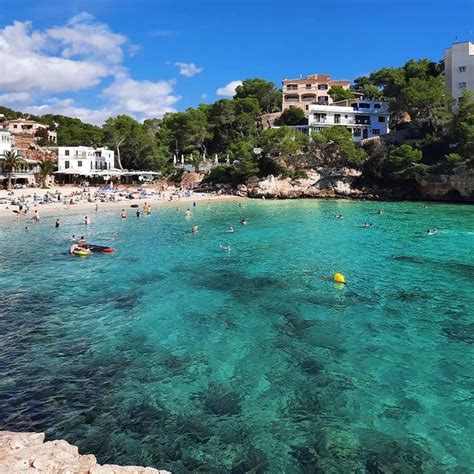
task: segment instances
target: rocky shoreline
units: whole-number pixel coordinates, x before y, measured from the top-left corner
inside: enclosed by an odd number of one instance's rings
[[[77,447],[64,440],[45,441],[45,433],[23,433],[0,431],[0,472],[12,474],[21,473],[66,474],[171,474],[167,471],[155,469],[150,467],[131,466],[103,465],[98,464],[94,454],[80,455]]]
[[[418,177],[405,185],[395,184],[367,183],[363,180],[361,171],[349,168],[318,167],[314,169],[307,170],[305,178],[284,178],[271,175],[264,178],[250,177],[245,184],[240,184],[233,188],[230,184],[210,184],[196,182],[197,189],[217,191],[234,194],[241,197],[279,199],[318,198],[335,198],[381,200],[419,200],[474,203],[474,169],[460,169],[450,175],[439,174],[426,177]]]

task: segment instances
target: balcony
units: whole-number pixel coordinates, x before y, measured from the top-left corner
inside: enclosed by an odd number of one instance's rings
[[[297,95],[287,95],[284,97],[284,101],[287,103],[298,103],[299,101],[299,96]]]

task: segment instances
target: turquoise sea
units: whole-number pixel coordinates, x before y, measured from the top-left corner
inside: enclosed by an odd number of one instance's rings
[[[187,205],[155,207],[151,216],[121,220],[117,211],[94,214],[86,235],[91,243],[114,245],[118,253],[79,258],[68,255],[70,235],[84,233],[81,215],[69,216],[57,231],[52,217],[24,232],[22,223],[0,224],[0,430],[45,431],[49,439],[64,438],[80,447],[82,453],[95,453],[101,463],[138,464],[166,468],[174,472],[351,472],[384,473],[440,472],[473,473],[474,469],[474,206],[439,204],[362,202],[308,201],[249,201],[240,209],[235,202],[199,203],[190,219],[183,216]],[[329,277],[336,271],[345,273],[347,285],[334,284]],[[426,229],[437,227],[438,235],[427,236]],[[373,222],[373,228],[362,228],[363,221]],[[239,226],[240,217],[247,219],[248,226]],[[198,223],[200,233],[189,232]],[[236,233],[225,233],[230,224]]]

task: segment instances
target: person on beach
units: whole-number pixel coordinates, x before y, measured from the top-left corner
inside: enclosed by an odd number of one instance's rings
[[[196,225],[192,227],[192,233],[197,233],[198,231],[198,226]]]
[[[40,222],[40,216],[38,210],[35,210],[33,217],[33,222],[38,223]]]
[[[96,203],[95,206],[95,212],[98,212],[98,203]]]
[[[125,210],[123,208],[121,211],[120,217],[123,219],[127,218],[127,215]]]
[[[60,224],[60,220],[58,217],[55,222],[55,228],[59,228]]]

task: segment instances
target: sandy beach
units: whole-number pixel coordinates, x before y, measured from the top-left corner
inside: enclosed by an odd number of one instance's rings
[[[232,195],[220,195],[197,192],[187,193],[183,192],[179,193],[174,189],[170,189],[159,195],[157,189],[151,187],[146,189],[146,193],[157,193],[140,197],[137,187],[120,187],[115,193],[115,201],[110,200],[104,201],[94,195],[101,189],[97,187],[82,188],[71,186],[58,186],[48,189],[37,188],[17,189],[10,191],[0,189],[0,223],[22,220],[26,222],[31,222],[36,209],[41,218],[52,217],[63,219],[77,214],[91,215],[105,211],[125,209],[129,212],[134,210],[131,206],[138,203],[140,211],[146,201],[153,207],[158,206],[179,206],[185,203],[243,199]],[[28,214],[18,212],[20,206],[5,202],[24,196],[29,208]],[[46,193],[52,198],[46,204],[43,200]],[[134,199],[125,198],[126,193],[133,193]],[[57,201],[57,193],[61,193],[61,201]],[[36,202],[32,199],[36,193]],[[86,196],[90,193],[90,199]],[[71,199],[73,203],[69,204]]]

